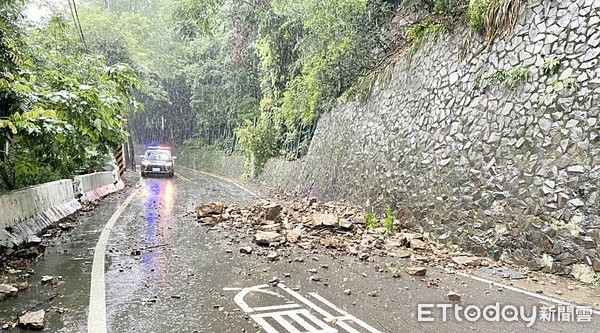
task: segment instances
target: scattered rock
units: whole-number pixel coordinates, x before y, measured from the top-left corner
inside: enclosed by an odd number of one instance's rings
[[[358,254],[358,258],[359,260],[363,260],[363,261],[368,259],[369,258],[369,254],[364,252],[362,252]]]
[[[53,276],[49,276],[45,275],[47,276],[42,276],[41,282],[44,283],[50,282],[54,280],[54,277]]]
[[[39,244],[43,241],[38,236],[34,235],[30,235],[27,239],[27,243],[32,244]]]
[[[317,282],[321,281],[321,278],[315,275],[309,277],[309,281],[312,281]]]
[[[279,254],[276,252],[272,251],[271,253],[270,251],[266,257],[266,259],[270,261],[274,261],[278,259],[279,258]]]
[[[18,293],[18,289],[11,285],[5,284],[0,284],[0,301],[2,301],[10,297],[14,296]]]
[[[244,246],[246,247],[242,247],[239,249],[240,253],[247,254],[251,254],[253,250],[254,249],[250,246]]]
[[[327,248],[335,248],[337,249],[342,248],[342,243],[339,239],[327,236],[324,240],[324,244],[323,245]]]
[[[320,213],[318,214],[314,214],[312,218],[316,226],[324,226],[333,227],[338,225],[338,219],[336,215],[326,213],[324,214]]]
[[[459,257],[454,257],[453,256],[452,261],[460,265],[473,267],[480,266],[481,262],[480,258],[465,256],[457,256]]]
[[[449,301],[454,302],[460,302],[461,300],[461,295],[455,292],[451,291],[447,293],[447,296]]]
[[[342,228],[346,229],[350,229],[354,226],[354,222],[351,220],[347,219],[343,219],[339,221],[339,226]]]
[[[404,269],[407,274],[414,276],[422,276],[426,275],[427,269],[423,267],[406,267]]]
[[[217,202],[218,203],[208,204],[202,204],[196,207],[196,213],[198,218],[210,217],[214,215],[222,214],[224,210],[225,206],[223,203]]]
[[[286,240],[290,243],[296,243],[299,241],[301,234],[299,230],[294,229],[292,230],[288,230],[286,233]]]
[[[351,295],[351,293],[352,293],[350,289],[346,289],[342,292],[346,295]]]
[[[37,330],[41,330],[44,328],[46,319],[46,314],[44,310],[41,310],[33,312],[29,312],[25,314],[18,319],[19,326],[26,328]]]
[[[574,264],[573,266],[572,264],[571,274],[572,276],[581,281],[587,283],[593,283],[596,279],[596,275],[592,267],[587,265],[581,264]]]
[[[536,306],[538,309],[541,308],[547,308],[551,306],[549,304],[542,301],[539,301],[536,305]]]
[[[374,290],[368,293],[367,295],[371,297],[378,297],[379,291],[377,288],[376,290]]]
[[[272,246],[282,241],[282,235],[276,232],[257,232],[254,236],[254,240],[257,244],[262,245]]]
[[[425,249],[427,248],[427,244],[421,240],[419,239],[413,239],[411,240],[410,241],[410,247],[413,249]]]
[[[269,221],[278,221],[279,219],[279,215],[282,210],[282,206],[280,204],[274,203],[270,203],[261,207],[262,213],[261,217]]]

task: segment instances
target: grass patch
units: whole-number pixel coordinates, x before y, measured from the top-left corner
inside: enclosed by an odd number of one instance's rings
[[[408,51],[407,56],[410,60],[417,51],[421,49],[427,44],[433,41],[440,36],[450,31],[450,30],[447,26],[443,24],[430,19],[428,19],[412,27],[407,30],[407,40],[412,44],[412,48]]]
[[[522,66],[518,66],[507,70],[501,70],[496,73],[496,79],[500,84],[505,85],[513,89],[522,84],[528,81],[531,75],[531,70],[527,67]]]
[[[488,41],[492,41],[497,36],[502,33],[512,31],[518,19],[518,16],[521,5],[526,0],[470,0],[467,11],[467,15],[470,27],[477,32],[486,34]]]

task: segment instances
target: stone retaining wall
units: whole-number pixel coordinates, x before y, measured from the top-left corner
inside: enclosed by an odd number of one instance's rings
[[[583,276],[590,282],[593,278],[593,270],[600,271],[600,202],[598,189],[600,176],[600,64],[600,2],[592,0],[570,1],[537,1],[523,5],[520,19],[513,33],[498,39],[487,49],[483,40],[470,38],[467,29],[458,29],[418,52],[411,59],[401,60],[375,83],[370,97],[366,103],[356,100],[321,117],[308,154],[300,161],[270,160],[259,179],[265,183],[299,195],[315,195],[323,199],[347,198],[359,204],[378,209],[390,207],[397,211],[399,220],[406,226],[428,232],[443,242],[453,243],[481,255],[487,255],[538,270]]]

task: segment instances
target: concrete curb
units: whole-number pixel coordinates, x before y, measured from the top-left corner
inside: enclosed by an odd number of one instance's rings
[[[101,172],[77,176],[74,177],[75,191],[75,196],[83,203],[93,202],[94,201],[109,194],[117,191],[115,184],[114,174],[109,171],[105,172]]]
[[[36,235],[54,223],[72,214],[81,208],[81,203],[87,203],[92,202],[118,190],[118,185],[122,188],[123,183],[115,180],[115,174],[109,171],[83,175],[75,176],[73,180],[67,179],[38,185],[14,191],[0,196],[0,245],[7,247],[18,246],[29,241],[30,237]]]
[[[31,236],[35,235],[49,226],[53,223],[75,212],[82,207],[80,202],[75,199],[71,180],[60,180],[53,182],[39,185],[22,189],[0,196],[0,245],[9,247],[16,246],[26,243]]]

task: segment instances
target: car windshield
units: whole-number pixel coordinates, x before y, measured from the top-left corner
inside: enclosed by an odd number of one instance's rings
[[[170,152],[166,151],[147,151],[146,154],[146,159],[166,160],[169,160],[170,158]]]

